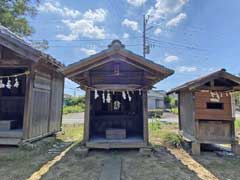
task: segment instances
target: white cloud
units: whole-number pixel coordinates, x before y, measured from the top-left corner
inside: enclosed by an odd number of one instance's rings
[[[123,38],[127,38],[125,39],[129,38],[129,34],[128,33],[124,33],[123,36]]]
[[[158,36],[161,34],[162,30],[161,28],[156,28],[154,32],[155,35]]]
[[[45,12],[54,13],[62,16],[66,18],[66,17],[75,18],[79,17],[81,14],[78,10],[70,9],[64,6],[63,6],[58,2],[46,2],[44,3],[39,5],[38,10],[41,12]]]
[[[104,39],[106,35],[105,36],[105,32],[104,28],[97,26],[93,21],[84,19],[79,19],[81,20],[70,21],[72,20],[63,20],[62,22],[70,29],[71,33],[68,35],[59,34],[58,33],[57,38],[64,40],[74,40],[78,38],[80,36],[91,38],[93,38]]]
[[[147,0],[127,0],[128,3],[136,7],[138,7],[144,4]]]
[[[193,66],[179,66],[178,68],[177,66],[177,71],[180,72],[193,72],[197,71],[197,67]]]
[[[90,9],[84,13],[83,18],[87,20],[90,20],[96,22],[103,22],[105,20],[107,13],[107,11],[101,8],[99,9],[92,10]]]
[[[76,40],[78,37],[78,35],[76,34],[71,34],[67,35],[61,34],[57,34],[56,37],[57,38],[61,40],[68,41]]]
[[[80,50],[85,53],[85,54],[89,56],[95,54],[96,54],[96,50],[92,49],[81,48]]]
[[[177,56],[171,55],[167,55],[164,60],[164,62],[169,63],[176,61],[178,61],[179,58]]]
[[[181,13],[175,17],[167,22],[166,26],[169,27],[174,27],[178,25],[180,23],[185,19],[187,18],[187,15],[185,13]]]
[[[134,31],[139,31],[138,26],[138,22],[130,20],[126,18],[126,20],[125,18],[122,22],[122,25],[127,27],[133,30]]]
[[[189,0],[156,0],[156,1],[155,5],[151,7],[148,11],[148,13],[151,17],[150,20],[152,21],[156,21],[162,18],[164,18],[170,15],[170,14],[174,14],[180,12],[182,8],[188,1]]]

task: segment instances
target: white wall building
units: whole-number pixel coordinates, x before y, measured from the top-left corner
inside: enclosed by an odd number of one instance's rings
[[[148,108],[149,110],[154,109],[161,109],[165,108],[164,97],[166,96],[166,92],[162,90],[149,90],[148,93]]]

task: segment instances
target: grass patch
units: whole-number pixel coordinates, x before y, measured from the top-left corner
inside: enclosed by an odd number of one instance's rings
[[[170,146],[178,147],[180,143],[181,140],[179,135],[178,134],[178,124],[176,123],[170,123],[160,122],[160,120],[158,119],[153,119],[153,121],[149,123],[149,131],[150,143],[153,145],[162,145],[162,144]]]
[[[62,141],[66,142],[81,141],[83,137],[83,124],[64,124],[62,128],[63,132],[58,134],[57,137],[57,139]]]
[[[172,108],[171,111],[172,113],[177,114],[178,114],[178,108],[176,107],[177,108]]]
[[[76,113],[84,112],[84,107],[77,105],[75,106],[64,106],[63,109],[63,114]]]
[[[163,138],[163,144],[167,146],[171,146],[176,148],[180,148],[183,141],[182,137],[180,135],[173,132],[167,132],[163,135],[162,140]]]
[[[240,130],[240,119],[236,119],[235,123],[235,127],[236,129]]]

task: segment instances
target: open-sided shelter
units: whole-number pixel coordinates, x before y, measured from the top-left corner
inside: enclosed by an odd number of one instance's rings
[[[173,71],[153,62],[131,52],[125,49],[124,45],[118,40],[114,40],[109,46],[109,48],[80,61],[70,65],[64,70],[64,74],[70,79],[79,84],[82,89],[86,91],[85,123],[84,132],[84,138],[87,147],[92,148],[138,148],[146,146],[148,142],[148,123],[147,100],[147,90],[151,89],[154,84],[174,73]]]
[[[197,79],[184,84],[172,90],[167,94],[174,93],[174,92],[178,94],[179,108],[179,127],[184,137],[192,142],[192,154],[200,154],[200,144],[231,144],[234,152],[238,149],[237,143],[238,145],[235,135],[235,128],[234,124],[235,118],[235,102],[233,93],[240,90],[240,78],[229,73],[224,69],[218,71]]]
[[[50,56],[34,48],[19,37],[4,27],[0,25],[0,144],[7,144],[16,145],[27,140],[31,141],[54,133],[59,131],[61,127],[62,106],[63,98],[64,75],[62,74],[63,65]]]

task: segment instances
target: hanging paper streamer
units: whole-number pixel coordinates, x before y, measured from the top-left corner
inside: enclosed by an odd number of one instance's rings
[[[105,103],[105,94],[103,90],[102,97],[103,103]]]
[[[19,86],[19,82],[16,76],[15,81],[15,82],[13,86],[16,88],[20,87]]]
[[[94,97],[96,100],[99,96],[97,90],[95,89]]]
[[[6,86],[8,89],[11,89],[12,85],[11,86],[11,81],[8,77],[8,80]]]
[[[107,95],[106,102],[109,103],[111,102],[111,99],[109,91],[108,90]]]
[[[0,79],[0,88],[5,88],[5,84],[4,84],[2,79]]]
[[[129,91],[127,91],[128,99],[131,103],[132,97],[130,95]]]
[[[221,91],[220,95],[221,99],[223,97],[223,93]]]
[[[126,94],[123,90],[122,95],[123,99],[126,100]]]
[[[141,90],[139,88],[139,95],[141,95]]]

